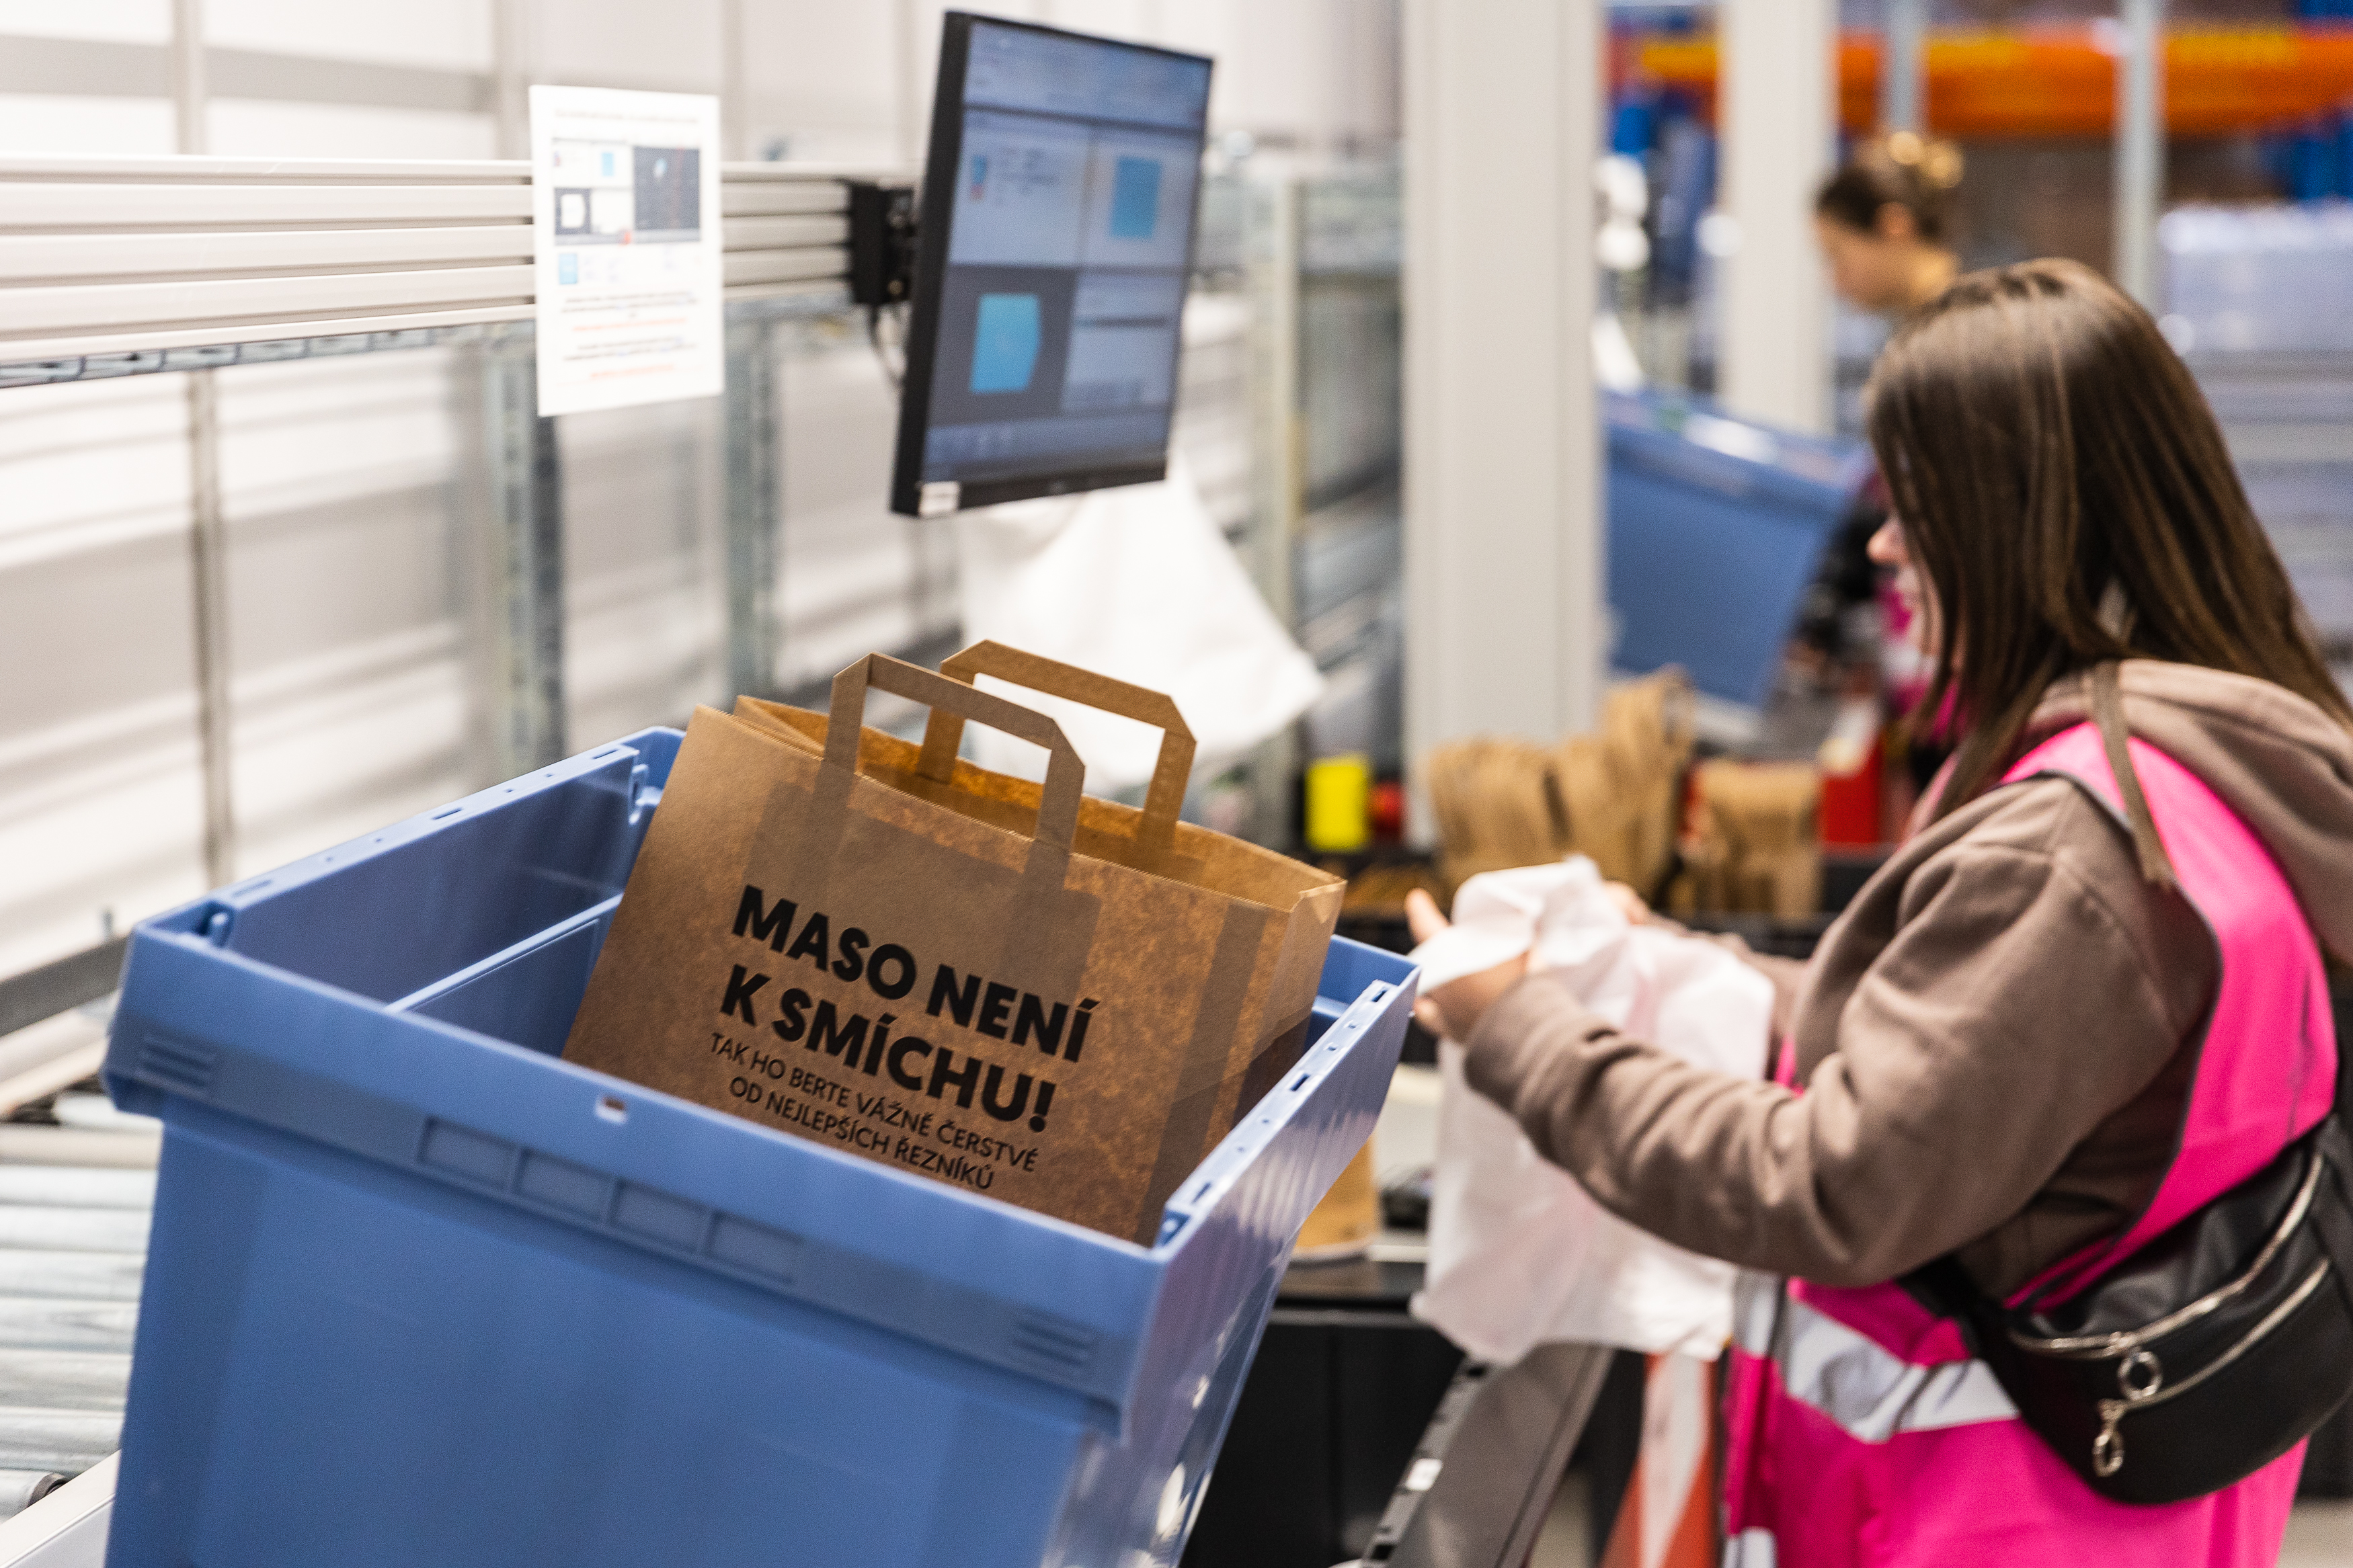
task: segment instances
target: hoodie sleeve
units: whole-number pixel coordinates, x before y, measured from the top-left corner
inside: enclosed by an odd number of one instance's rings
[[[1831,1285],[1877,1284],[1984,1236],[2021,1212],[2088,1136],[2162,1074],[2184,1038],[2180,993],[2153,977],[2145,914],[2111,908],[2117,883],[2059,855],[1964,839],[1915,869],[1905,890],[1905,919],[1851,990],[1835,1017],[1835,1039],[1799,1092],[1706,1071],[1623,1035],[1585,1008],[1556,977],[1532,974],[1497,1002],[1466,1044],[1469,1083],[1511,1112],[1545,1156],[1568,1170],[1607,1210],[1693,1251]]]

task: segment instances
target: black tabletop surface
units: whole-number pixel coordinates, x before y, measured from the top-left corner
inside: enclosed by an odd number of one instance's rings
[[[1321,1308],[1403,1311],[1410,1296],[1422,1286],[1425,1266],[1420,1262],[1377,1261],[1361,1258],[1339,1262],[1292,1264],[1278,1290],[1279,1308]]]

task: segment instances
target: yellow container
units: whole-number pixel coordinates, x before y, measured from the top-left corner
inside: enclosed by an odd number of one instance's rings
[[[1362,754],[1345,754],[1315,761],[1307,767],[1305,838],[1309,849],[1321,853],[1352,853],[1367,847],[1371,838],[1369,804],[1372,773],[1369,759]]]

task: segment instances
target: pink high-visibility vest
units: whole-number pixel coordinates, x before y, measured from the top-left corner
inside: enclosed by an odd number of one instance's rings
[[[1932,1315],[1896,1284],[1838,1289],[1750,1274],[1741,1281],[1727,1383],[1726,1568],[1915,1568],[1983,1563],[2021,1568],[2269,1568],[2276,1562],[2303,1460],[2303,1445],[2224,1491],[2169,1505],[2139,1508],[2098,1497],[2021,1420],[1987,1366],[1970,1358],[1956,1323]],[[2259,1172],[2329,1112],[2336,1089],[2337,1050],[2321,954],[2290,887],[2267,850],[2236,815],[2177,761],[2136,739],[2131,761],[2184,894],[2217,937],[2221,972],[2185,1116],[2181,1145],[2148,1209],[2122,1235],[2063,1261],[2028,1286],[2063,1298],[2210,1200]],[[2096,729],[2084,722],[2034,749],[2004,776],[2004,784],[2054,773],[2071,778],[2123,821],[2121,798]]]

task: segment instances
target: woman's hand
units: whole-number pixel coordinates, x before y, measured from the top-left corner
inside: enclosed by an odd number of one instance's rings
[[[1605,883],[1605,891],[1630,924],[1645,924],[1651,919],[1651,910],[1641,895],[1630,886],[1621,882],[1611,881]]]
[[[1524,952],[1487,970],[1458,979],[1426,993],[1416,1003],[1416,1016],[1425,1028],[1456,1041],[1466,1040],[1488,1008],[1525,974],[1529,959]],[[1451,925],[1428,892],[1416,888],[1407,895],[1406,910],[1409,927],[1417,943],[1425,942]]]
[[[1459,1042],[1466,1040],[1488,1008],[1527,973],[1528,958],[1524,952],[1488,970],[1466,976],[1425,993],[1416,1003],[1416,1017],[1426,1029]],[[1405,907],[1410,931],[1417,944],[1427,941],[1451,926],[1429,893],[1417,888],[1408,893]],[[1604,889],[1630,924],[1648,922],[1651,911],[1640,895],[1627,884],[1611,881]]]

